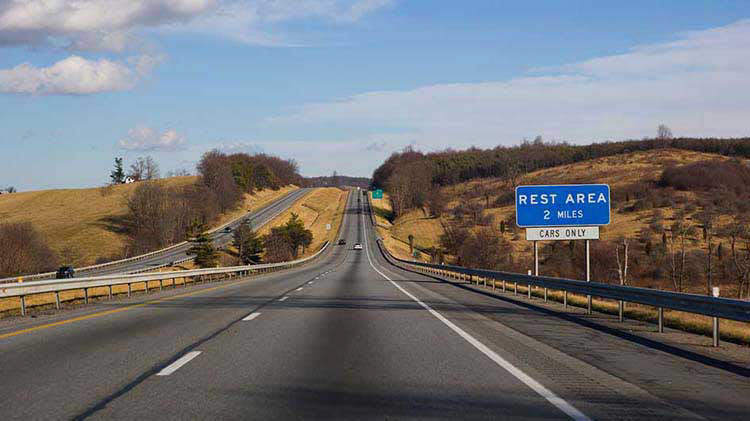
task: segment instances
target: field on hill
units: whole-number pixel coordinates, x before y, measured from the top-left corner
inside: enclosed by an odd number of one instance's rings
[[[728,197],[736,196],[744,199],[744,179],[748,162],[714,154],[668,149],[636,152],[540,170],[523,175],[517,181],[518,185],[553,184],[605,183],[612,188],[612,224],[601,228],[601,240],[592,242],[593,279],[597,282],[620,283],[616,255],[623,257],[622,240],[628,239],[630,275],[627,279],[628,285],[675,291],[675,279],[682,278],[680,291],[706,295],[708,267],[712,270],[712,285],[720,287],[722,296],[737,297],[739,288],[737,268],[750,268],[750,236],[742,222],[748,209],[723,203]],[[412,209],[393,221],[389,201],[373,200],[379,231],[390,251],[401,257],[409,257],[408,237],[412,235],[420,260],[430,260],[430,249],[441,247],[440,237],[450,227],[467,227],[474,232],[489,230],[499,234],[510,257],[498,269],[524,273],[534,265],[532,243],[525,240],[524,230],[514,227],[515,214],[513,189],[507,179],[488,178],[470,181],[446,187],[441,190],[447,199],[445,209],[440,217],[430,216],[428,209]],[[542,242],[540,250],[540,273],[548,275],[584,279],[582,242]],[[667,325],[698,333],[710,334],[710,318],[670,311],[666,313]],[[662,175],[669,168],[691,168],[687,184],[720,186],[719,190],[665,186]],[[722,321],[722,338],[744,343],[750,342],[750,330],[745,323]],[[707,265],[707,239],[701,214],[707,212],[707,207],[715,208],[716,214],[710,231],[712,266]],[[654,321],[655,309],[630,304],[627,316]],[[594,300],[598,311],[616,312],[616,305],[606,300]],[[732,257],[731,232],[736,234],[737,265]],[[675,232],[678,225],[689,228],[682,242]],[[720,181],[722,163],[734,164]],[[708,162],[716,174],[704,175],[701,170]],[[446,261],[456,263],[456,256],[448,255]],[[579,296],[570,302],[584,302]],[[736,209],[732,215],[728,209]]]
[[[270,233],[272,227],[280,226],[288,221],[292,213],[297,214],[304,224],[306,228],[312,231],[313,235],[312,243],[306,250],[305,255],[310,255],[317,251],[325,241],[333,241],[343,220],[343,216],[349,191],[334,187],[317,188],[298,201],[291,207],[276,217],[269,223],[265,225],[257,232],[261,235],[266,235]],[[327,224],[331,224],[331,230],[326,229]]]
[[[97,188],[34,191],[0,195],[0,222],[30,222],[48,242],[49,246],[57,255],[62,264],[72,264],[76,266],[85,266],[93,264],[100,258],[114,259],[122,257],[126,241],[126,235],[115,232],[107,221],[127,214],[127,202],[139,183],[133,183]],[[263,190],[251,195],[246,194],[242,206],[223,215],[218,223],[223,223],[240,216],[245,212],[259,208],[296,187],[289,186],[277,191]],[[173,177],[157,180],[164,187],[179,187],[194,183],[197,177]]]
[[[613,203],[611,225],[602,228],[600,246],[628,237],[631,252],[643,248],[646,242],[662,244],[662,230],[668,232],[676,214],[684,213],[686,222],[696,228],[686,246],[687,253],[701,249],[700,225],[696,218],[701,209],[694,203],[704,192],[678,190],[658,187],[658,181],[665,168],[708,161],[728,161],[732,159],[724,156],[690,151],[669,149],[644,151],[612,156],[532,172],[519,177],[518,184],[605,183],[611,185]],[[430,216],[426,209],[413,209],[393,221],[389,220],[391,213],[387,201],[373,201],[381,230],[389,245],[399,245],[391,251],[402,255],[408,252],[408,237],[413,235],[415,248],[425,250],[437,247],[447,225],[472,219],[472,209],[480,209],[475,228],[486,227],[499,232],[502,220],[506,229],[503,236],[511,245],[516,262],[531,267],[532,244],[525,240],[523,229],[514,228],[514,205],[513,190],[507,180],[492,178],[475,180],[442,188],[447,204],[441,217]],[[603,281],[614,281],[616,276],[614,245],[610,251],[599,249],[599,253],[608,253],[609,270],[599,272]],[[664,198],[670,202],[651,207],[639,206],[644,189],[648,194]],[[633,279],[633,283],[669,290],[669,281],[666,276],[659,280]],[[716,248],[719,243],[725,252],[730,249],[730,239],[718,230],[713,239]],[[736,295],[737,287],[723,278],[714,281],[724,282],[722,295]],[[551,242],[542,244],[542,256],[555,253],[561,242]],[[705,286],[697,281],[687,283],[685,290],[705,294]],[[728,216],[722,215],[716,221],[717,226],[728,221]],[[421,257],[430,258],[424,252]],[[577,276],[572,272],[567,276]]]

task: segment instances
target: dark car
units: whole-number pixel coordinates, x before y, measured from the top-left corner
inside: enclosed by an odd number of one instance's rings
[[[344,239],[340,239],[338,243],[340,245],[344,245],[346,244],[346,240]]]
[[[224,229],[224,233],[225,232],[227,233],[232,232],[232,228],[230,227],[225,227]]]
[[[75,274],[75,272],[72,266],[63,266],[58,269],[56,273],[56,279],[62,279],[73,278]]]

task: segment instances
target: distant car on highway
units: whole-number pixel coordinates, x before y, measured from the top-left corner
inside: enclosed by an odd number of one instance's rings
[[[232,228],[230,227],[225,227],[223,231],[227,233],[232,232]]]
[[[340,245],[344,245],[346,244],[346,240],[344,239],[340,239],[338,243]]]
[[[56,279],[62,279],[73,278],[75,274],[75,269],[71,266],[63,266],[58,269],[56,273]]]
[[[353,248],[355,250],[362,250],[363,248],[361,244],[360,243],[356,243]]]

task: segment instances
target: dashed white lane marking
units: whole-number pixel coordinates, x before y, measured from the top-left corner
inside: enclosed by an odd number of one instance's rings
[[[290,297],[286,296],[283,296],[285,297],[280,298],[278,301],[282,302],[288,299]]]
[[[242,319],[244,321],[250,321],[256,318],[262,314],[259,312],[254,312]]]
[[[304,287],[300,287],[295,290],[296,291],[300,291],[304,289]]]
[[[183,366],[196,357],[201,354],[201,351],[193,351],[188,353],[171,364],[160,371],[156,376],[167,376],[173,373]]]
[[[541,384],[503,358],[480,341],[472,336],[403,288],[382,272],[376,268],[370,256],[369,245],[367,238],[367,231],[365,227],[364,214],[362,214],[365,250],[370,266],[378,273],[403,293],[414,301],[460,336],[482,353],[488,357],[494,362],[514,376],[567,415],[577,421],[590,421],[592,420],[569,403],[558,396]]]

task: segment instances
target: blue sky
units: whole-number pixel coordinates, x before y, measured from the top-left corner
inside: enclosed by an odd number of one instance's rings
[[[262,151],[296,159],[304,175],[346,174],[366,176],[392,152],[410,144],[426,150],[514,144],[535,136],[578,143],[650,136],[664,122],[679,136],[748,136],[747,117],[750,105],[750,1],[474,1],[364,0],[159,0],[132,2],[125,0],[53,0],[39,8],[36,0],[0,0],[0,187],[12,185],[23,190],[104,185],[115,155],[130,161],[145,154],[156,158],[164,172],[181,169],[192,171],[202,152],[215,148],[227,151]]]

